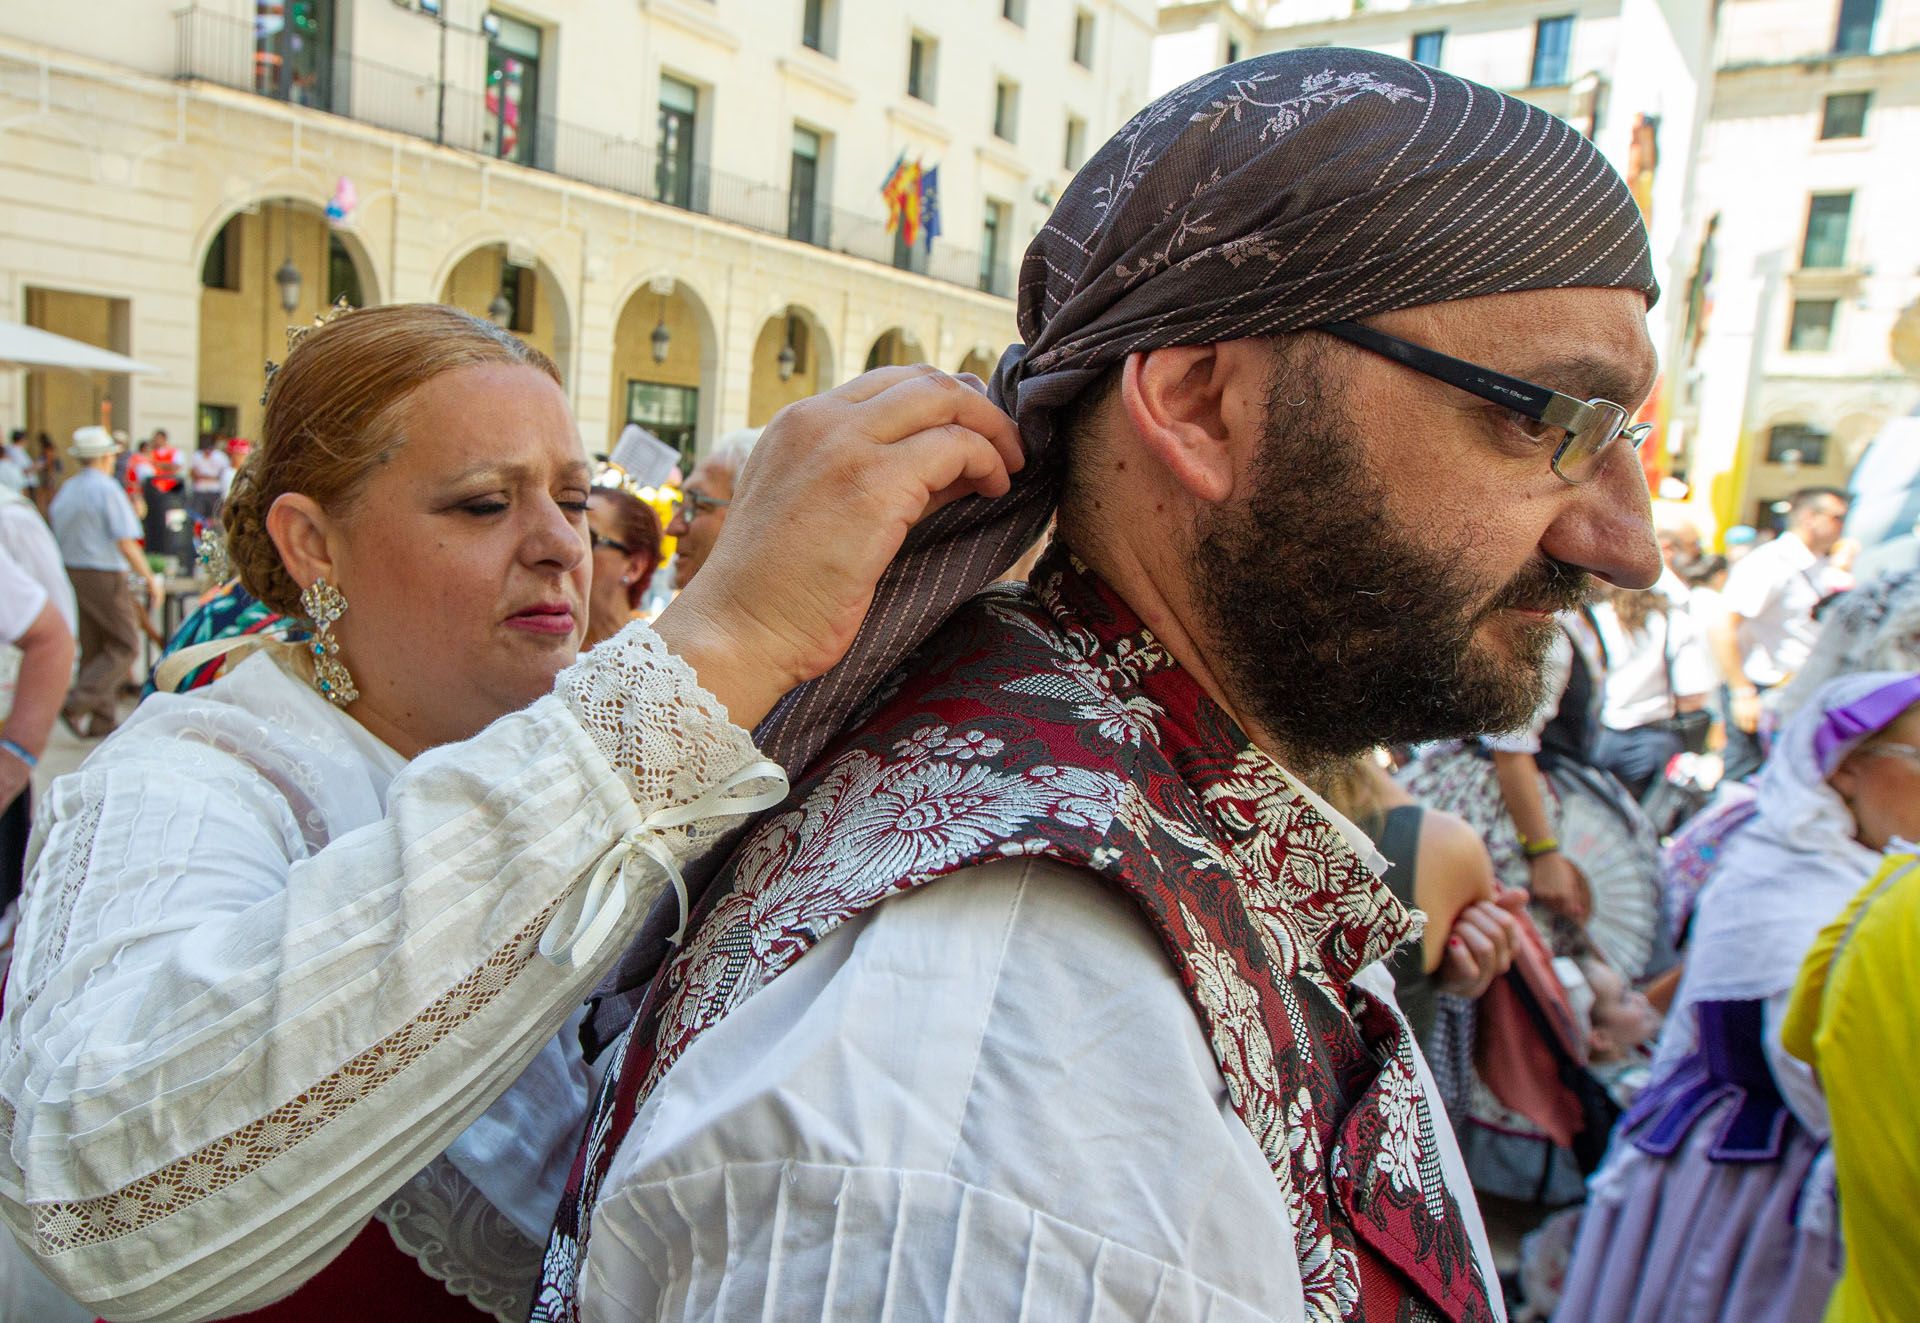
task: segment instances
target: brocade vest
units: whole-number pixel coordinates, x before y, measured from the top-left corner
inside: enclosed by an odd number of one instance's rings
[[[696,1039],[848,920],[890,897],[1006,855],[1044,855],[1096,875],[1135,904],[1178,973],[1227,1084],[1229,1100],[1264,1155],[1291,1214],[1308,1318],[1318,1320],[1490,1320],[1495,1318],[1460,1209],[1442,1177],[1436,1123],[1418,1076],[1413,1037],[1399,1013],[1351,980],[1415,933],[1415,921],[1334,827],[1179,665],[1114,592],[1070,556],[1054,552],[1035,575],[1035,587],[998,587],[970,601],[888,681],[777,809],[758,822],[695,905],[685,944],[656,976],[633,1026],[617,1044],[550,1241],[533,1320],[574,1320],[591,1213],[613,1153],[651,1090]]]

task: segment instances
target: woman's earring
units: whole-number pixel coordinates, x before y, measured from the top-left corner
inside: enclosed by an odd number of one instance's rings
[[[343,708],[357,699],[359,694],[349,672],[339,657],[339,644],[330,627],[347,611],[347,600],[337,587],[320,577],[302,591],[300,600],[304,612],[314,627],[310,647],[313,659],[315,688],[337,707]]]

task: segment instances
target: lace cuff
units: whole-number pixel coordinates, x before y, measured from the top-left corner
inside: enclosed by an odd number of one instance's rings
[[[745,815],[776,805],[787,796],[788,782],[779,766],[761,757],[748,735],[730,722],[720,701],[699,685],[693,671],[646,625],[636,621],[560,674],[555,696],[574,716],[627,787],[644,818],[613,845],[584,885],[566,899],[540,943],[539,951],[556,965],[578,967],[591,963],[613,933],[635,888],[626,873],[634,858],[649,857],[672,885],[679,902],[679,926],[668,941],[678,943],[688,920],[691,900],[679,864],[706,852]]]
[[[690,802],[760,756],[748,733],[732,724],[722,703],[700,685],[694,672],[646,623],[635,621],[559,674],[555,691],[623,780],[642,811]]]

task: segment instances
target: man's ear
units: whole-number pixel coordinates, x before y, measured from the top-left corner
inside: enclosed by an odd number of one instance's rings
[[[337,585],[339,580],[333,543],[334,525],[317,503],[304,494],[289,492],[277,497],[267,515],[266,528],[292,579],[303,589],[324,576]]]
[[[1125,362],[1120,383],[1120,400],[1138,441],[1176,483],[1198,501],[1214,504],[1227,500],[1238,485],[1263,420],[1268,367],[1260,341],[1242,340],[1210,345],[1165,347],[1131,354]]]

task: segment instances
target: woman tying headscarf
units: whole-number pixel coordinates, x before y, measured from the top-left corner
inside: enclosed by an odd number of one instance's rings
[[[1818,1323],[1837,1278],[1841,1256],[1827,1148],[1828,1112],[1811,1070],[1782,1050],[1781,1025],[1800,964],[1820,930],[1873,874],[1889,841],[1920,833],[1920,771],[1910,762],[1920,735],[1920,674],[1871,671],[1830,681],[1784,726],[1759,781],[1755,817],[1729,844],[1699,903],[1687,967],[1655,1059],[1653,1081],[1621,1122],[1606,1164],[1595,1177],[1558,1318],[1589,1323],[1713,1323]]]
[[[247,655],[202,689],[150,698],[77,772],[54,782],[38,822],[0,1036],[0,1209],[12,1233],[68,1292],[114,1318],[205,1318],[255,1310],[272,1319],[522,1320],[540,1247],[585,1116],[588,1075],[572,1025],[582,1002],[661,899],[659,937],[674,930],[688,869],[742,812],[779,797],[787,783],[747,734],[789,686],[827,670],[854,639],[875,582],[912,523],[958,494],[1004,492],[1018,452],[1010,423],[978,394],[931,369],[885,368],[785,411],[737,493],[733,520],[700,579],[652,627],[634,622],[580,658],[590,583],[590,469],[553,362],[490,324],[448,307],[403,304],[348,314],[305,335],[270,382],[263,437],[225,505],[231,555],[250,593],[311,631],[300,644],[254,635]]]

